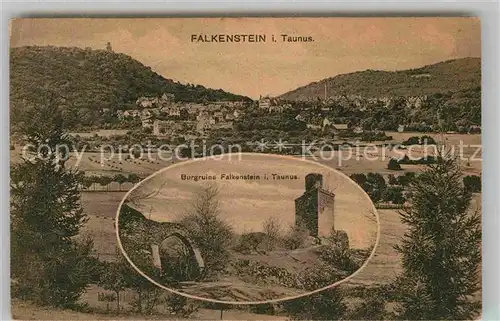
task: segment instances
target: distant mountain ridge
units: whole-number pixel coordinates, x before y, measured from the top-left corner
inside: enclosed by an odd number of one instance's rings
[[[70,108],[82,108],[99,109],[103,107],[117,109],[127,104],[134,103],[136,99],[142,96],[159,96],[165,93],[173,93],[177,101],[197,102],[223,100],[251,100],[247,97],[209,88],[200,85],[184,84],[165,78],[152,70],[147,66],[127,55],[105,50],[96,50],[71,47],[40,46],[11,47],[10,54],[10,64],[11,100],[12,104],[34,101],[38,99],[41,92],[50,91],[64,98]]]
[[[280,99],[292,101],[302,101],[324,99],[326,86],[327,97],[346,95],[357,95],[368,98],[421,96],[439,93],[456,92],[481,87],[481,58],[468,57],[450,60],[429,65],[420,68],[397,71],[384,71],[368,70],[339,75],[311,83],[280,95]]]

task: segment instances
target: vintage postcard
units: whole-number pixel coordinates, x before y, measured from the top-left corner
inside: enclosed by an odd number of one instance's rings
[[[481,31],[478,17],[262,18],[35,18],[10,21],[10,136],[11,307],[13,319],[83,320],[104,319],[348,320],[472,320],[481,318]]]

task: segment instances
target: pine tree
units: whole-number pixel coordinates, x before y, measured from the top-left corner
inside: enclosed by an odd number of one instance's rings
[[[409,227],[401,243],[396,248],[402,255],[403,274],[396,281],[398,296],[398,318],[408,320],[439,320],[446,319],[450,320],[470,319],[475,316],[480,308],[480,302],[475,302],[471,298],[480,288],[479,265],[481,261],[481,222],[479,212],[469,212],[471,194],[462,184],[461,173],[458,163],[455,159],[439,157],[436,164],[431,165],[413,180],[410,186],[411,191],[410,208],[401,213],[401,220]]]
[[[24,123],[18,129],[20,135],[31,148],[33,153],[19,164],[12,166],[11,171],[11,269],[13,295],[43,304],[59,306],[70,306],[78,300],[90,281],[95,261],[92,256],[92,240],[78,238],[79,230],[87,220],[80,203],[80,186],[83,176],[80,172],[64,167],[68,149],[57,147],[69,146],[69,142],[63,131],[63,124],[61,114],[55,104],[50,103],[45,105],[38,105],[26,111]]]

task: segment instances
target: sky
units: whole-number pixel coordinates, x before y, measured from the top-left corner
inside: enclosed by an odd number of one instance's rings
[[[312,82],[340,74],[369,69],[382,70],[397,70],[414,68],[450,59],[481,55],[480,19],[468,17],[454,17],[440,18],[426,17],[422,18],[144,18],[140,19],[122,18],[105,19],[101,18],[44,18],[12,20],[10,26],[11,46],[38,45],[49,45],[100,49],[104,49],[109,40],[114,51],[130,55],[163,76],[184,83],[191,83],[257,98],[261,95],[276,96]],[[251,34],[266,35],[266,42],[252,43],[225,43],[191,42],[192,35],[219,35]],[[313,42],[282,42],[281,34],[313,38]],[[271,35],[275,35],[277,42],[271,42]]]

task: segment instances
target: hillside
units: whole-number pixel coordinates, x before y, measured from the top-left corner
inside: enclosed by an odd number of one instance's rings
[[[199,85],[184,84],[165,78],[131,57],[123,54],[99,50],[84,49],[73,47],[32,46],[12,48],[10,52],[10,60],[11,102],[14,108],[27,102],[36,101],[47,92],[51,92],[61,99],[69,108],[87,108],[91,110],[125,108],[141,96],[156,96],[166,93],[173,93],[177,101],[193,102],[223,100],[249,100],[248,97],[236,95],[219,90],[209,89]]]
[[[326,85],[328,96],[347,95],[359,95],[363,97],[407,96],[419,96],[450,92],[456,92],[481,86],[481,58],[462,58],[429,65],[416,69],[397,71],[382,71],[368,70],[339,75],[306,85],[281,95],[280,98],[286,100],[302,101],[320,98],[324,98]]]

